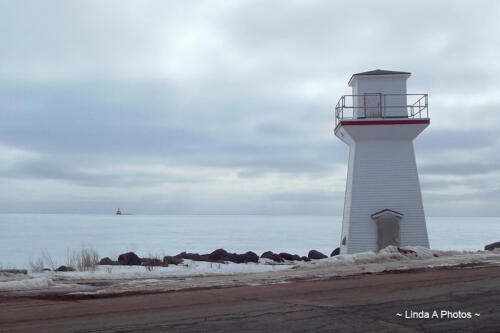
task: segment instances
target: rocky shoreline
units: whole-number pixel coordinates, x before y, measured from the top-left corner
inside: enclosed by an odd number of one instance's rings
[[[270,251],[263,252],[259,257],[254,251],[248,251],[242,254],[228,252],[221,248],[207,254],[203,254],[187,252],[182,252],[174,256],[164,256],[162,261],[160,258],[142,258],[133,252],[124,253],[119,255],[116,261],[108,257],[104,257],[99,261],[99,265],[113,265],[136,266],[159,266],[168,267],[168,265],[178,265],[183,263],[184,259],[188,259],[194,261],[198,261],[216,263],[223,263],[227,262],[238,263],[250,263],[248,262],[258,263],[260,258],[268,259],[276,263],[295,262],[307,262],[313,260],[329,258],[328,256],[314,249],[309,251],[307,256],[302,256],[285,252],[277,253]],[[484,250],[491,251],[500,247],[500,242],[496,242],[484,246]],[[336,248],[331,252],[330,257],[336,256],[340,254],[340,249]],[[412,252],[413,251],[398,247],[398,250],[402,253]]]
[[[243,261],[247,258],[255,260],[255,256],[237,256],[221,249],[216,250],[209,254],[189,257],[212,261],[203,261],[171,256],[183,264],[165,264],[162,259],[154,262],[163,267],[151,267],[148,259],[125,253],[121,257],[121,261],[132,258],[128,265],[103,261],[103,265],[97,265],[93,271],[52,271],[34,272],[26,275],[20,272],[0,273],[0,296],[45,294],[84,295],[119,295],[134,292],[156,292],[203,288],[214,288],[250,285],[279,284],[307,280],[320,280],[358,275],[416,271],[434,269],[455,269],[500,266],[500,247],[479,251],[451,251],[435,250],[419,247],[398,248],[392,245],[379,251],[371,251],[348,255],[338,255],[317,260],[301,261],[290,261],[278,262],[268,258],[259,257],[257,262],[238,263],[222,260],[222,258]],[[186,257],[188,252],[178,254]]]
[[[143,266],[147,268],[158,267],[167,267],[170,265],[185,265],[184,260],[199,262],[216,263],[220,264],[229,263],[241,264],[252,263],[262,263],[262,259],[269,264],[292,264],[300,262],[308,262],[315,260],[328,258],[328,256],[316,250],[310,250],[306,256],[302,256],[285,252],[277,253],[270,251],[263,252],[259,257],[254,251],[248,251],[244,253],[232,253],[221,248],[209,253],[203,254],[188,252],[182,252],[174,256],[167,255],[162,258],[156,257],[139,257],[135,252],[127,252],[119,255],[115,261],[107,256],[94,263],[100,266]],[[44,272],[54,271],[57,272],[72,272],[77,270],[69,265],[61,265],[56,269],[42,268]],[[0,269],[0,273],[7,274],[29,274],[26,269],[19,270],[15,269]],[[484,251],[493,251],[500,248],[500,242],[495,242],[484,246]],[[402,254],[411,254],[415,252],[404,248],[396,247],[397,251]],[[340,250],[337,248],[331,252],[330,257],[334,257],[340,255]]]
[[[328,258],[328,256],[316,250],[310,250],[307,256],[301,256],[284,252],[279,253],[275,253],[271,251],[267,251],[258,256],[255,252],[249,251],[241,254],[229,252],[221,248],[207,254],[203,254],[187,252],[182,252],[174,256],[164,256],[162,260],[159,258],[142,258],[133,252],[124,253],[119,255],[116,261],[108,257],[104,257],[99,261],[99,265],[112,265],[135,266],[159,266],[168,267],[168,265],[177,265],[182,264],[185,259],[197,261],[216,263],[221,263],[230,262],[239,264],[242,263],[258,263],[260,258],[268,259],[276,263],[281,263],[299,261],[307,262],[311,260]],[[339,249],[337,248],[331,254],[331,256],[339,255]]]

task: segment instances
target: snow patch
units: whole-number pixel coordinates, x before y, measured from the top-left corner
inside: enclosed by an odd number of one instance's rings
[[[500,251],[450,251],[434,250],[417,246],[407,246],[403,248],[399,248],[395,246],[389,246],[379,251],[371,251],[353,254],[344,255],[340,255],[321,260],[321,263],[317,262],[315,264],[330,265],[332,264],[343,265],[377,263],[384,263],[407,260],[420,260],[436,258],[456,257],[465,258],[475,258],[479,259],[483,256],[488,256],[494,253],[500,253]]]
[[[7,291],[22,291],[27,290],[44,289],[54,285],[53,279],[42,277],[35,277],[21,280],[12,281],[0,282],[0,291],[4,292]]]
[[[171,277],[180,278],[199,276],[233,275],[275,271],[287,269],[292,265],[285,265],[281,264],[273,265],[266,261],[258,264],[254,263],[238,264],[230,262],[224,263],[213,263],[209,262],[193,261],[185,259],[184,264],[176,265],[152,267],[150,271],[144,266],[108,266],[100,265],[96,271],[92,272],[80,272],[76,271],[70,272],[55,272],[33,273],[32,276],[50,276],[53,280],[58,281],[95,280],[119,280],[142,279],[155,279]]]

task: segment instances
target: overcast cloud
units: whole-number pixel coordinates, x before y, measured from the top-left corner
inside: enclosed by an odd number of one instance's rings
[[[110,213],[118,207],[133,213],[314,214],[342,215],[348,148],[333,135],[333,107],[341,95],[350,93],[347,82],[353,73],[379,68],[413,72],[407,86],[410,93],[429,93],[431,125],[415,142],[426,215],[463,216],[500,216],[500,42],[499,1],[486,1],[168,1],[0,1],[0,212],[59,212]]]

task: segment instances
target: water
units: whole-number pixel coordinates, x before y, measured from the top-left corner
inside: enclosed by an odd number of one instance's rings
[[[77,250],[84,246],[96,249],[101,257],[108,256],[115,259],[121,252],[134,251],[141,256],[156,255],[174,255],[182,251],[206,253],[221,247],[233,252],[245,252],[250,250],[260,254],[265,251],[288,252],[304,255],[312,248],[328,254],[338,246],[341,229],[341,217],[331,216],[271,216],[219,215],[135,215],[125,216],[103,215],[39,214],[0,214],[0,266],[7,268],[15,267],[19,268],[26,267],[44,252],[49,254],[59,264],[65,264],[69,251]],[[500,218],[453,217],[427,217],[427,223],[431,247],[438,249],[473,250],[483,249],[483,245],[500,240]]]

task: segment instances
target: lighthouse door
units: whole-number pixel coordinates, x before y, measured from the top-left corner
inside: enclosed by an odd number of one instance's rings
[[[397,217],[391,216],[387,216],[376,221],[377,225],[377,244],[379,250],[384,248],[390,245],[399,246],[400,244],[399,229],[399,222]]]
[[[363,97],[364,99],[364,109],[365,117],[368,118],[378,118],[382,117],[381,110],[382,98],[380,93],[365,93]]]

